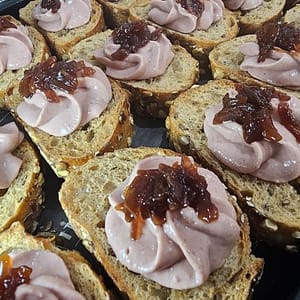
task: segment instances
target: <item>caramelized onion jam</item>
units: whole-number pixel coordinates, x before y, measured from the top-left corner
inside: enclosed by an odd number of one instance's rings
[[[6,253],[0,254],[0,300],[11,300],[15,299],[15,292],[18,286],[25,283],[29,283],[32,270],[30,267],[24,266],[20,266],[13,269],[13,262],[11,257]]]
[[[145,46],[150,40],[154,40],[154,41],[158,40],[162,33],[162,29],[156,29],[151,33],[145,21],[141,20],[142,21],[131,22],[125,23],[121,26],[115,29],[112,33],[113,42],[120,45],[120,47],[117,51],[112,54],[112,60],[123,60],[131,53],[135,53],[141,48]]]
[[[93,68],[85,66],[84,61],[77,61],[73,60],[69,61],[57,61],[56,57],[52,56],[42,63],[40,63],[33,67],[32,69],[25,71],[24,76],[20,83],[19,88],[20,93],[25,97],[29,97],[33,95],[37,90],[44,92],[49,102],[59,102],[59,98],[54,90],[57,89],[64,91],[68,93],[73,94],[76,89],[78,85],[78,79],[77,81],[78,72],[80,72],[80,76],[91,76],[96,72]]]
[[[52,13],[55,13],[60,9],[61,5],[60,0],[42,0],[41,4],[41,8],[49,10],[51,10]]]
[[[9,28],[17,28],[17,26],[13,23],[11,22],[9,17],[7,16],[0,16],[0,32],[5,30]]]
[[[258,62],[263,62],[269,56],[270,52],[274,47],[278,47],[284,50],[289,52],[293,50],[299,52],[300,52],[300,28],[295,27],[293,24],[282,23],[284,24],[276,23],[268,23],[261,27],[256,33],[257,40],[259,47],[259,53]]]
[[[241,84],[236,84],[235,88],[238,93],[235,97],[230,96],[228,92],[223,99],[223,109],[214,116],[213,124],[219,124],[226,121],[231,121],[236,122],[242,126],[244,139],[248,144],[257,141],[266,140],[279,142],[282,138],[274,125],[272,119],[273,108],[270,102],[272,98],[279,98],[278,113],[280,123],[286,127],[295,137],[298,143],[300,140],[300,123],[295,118],[287,102],[290,98],[288,95],[278,92],[273,88],[265,88],[254,86],[248,86]]]
[[[204,4],[202,1],[198,0],[176,0],[177,4],[178,3],[185,9],[190,13],[194,15],[199,18],[200,18],[204,10]]]
[[[189,158],[184,156],[181,163],[176,162],[171,166],[161,163],[158,169],[139,170],[136,176],[124,192],[124,201],[116,206],[116,210],[124,212],[126,221],[132,223],[131,237],[135,240],[139,239],[141,235],[143,225],[146,219],[150,218],[155,225],[163,225],[166,221],[166,215],[167,211],[180,210],[188,206],[194,209],[199,219],[208,223],[215,221],[218,217],[218,209],[211,201],[210,194],[207,190],[207,183],[204,177],[198,174],[199,165],[191,162]]]

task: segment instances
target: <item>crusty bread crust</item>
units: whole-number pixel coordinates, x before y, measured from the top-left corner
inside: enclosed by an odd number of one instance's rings
[[[24,140],[23,141],[13,153],[13,154],[22,160],[22,164],[18,175],[7,190],[1,190],[0,203],[0,232],[6,229],[15,221],[19,221],[26,225],[25,226],[27,231],[31,231],[32,227],[32,223],[39,215],[44,199],[42,190],[42,186],[44,181],[43,175],[40,168],[39,159],[35,151],[28,141]]]
[[[0,75],[0,108],[5,106],[4,100],[6,96],[10,93],[10,89],[15,87],[23,76],[25,70],[30,68],[34,65],[45,60],[49,57],[49,50],[45,40],[41,34],[32,26],[26,26],[27,28],[29,37],[32,42],[33,46],[33,55],[31,63],[27,66],[23,68],[19,69],[15,71],[11,70],[7,70]],[[12,23],[19,25],[22,23],[11,16],[8,16]]]
[[[250,255],[250,249],[249,228],[247,218],[238,208],[233,198],[233,203],[237,211],[237,220],[241,228],[240,239],[222,268],[214,272],[204,284],[197,288],[181,291],[163,287],[158,284],[130,271],[117,260],[107,240],[104,227],[106,214],[109,208],[108,196],[130,173],[139,160],[152,155],[179,155],[170,150],[155,148],[143,148],[131,148],[118,150],[93,159],[77,169],[70,173],[63,184],[59,193],[59,200],[73,228],[89,251],[103,264],[106,270],[121,291],[127,294],[130,299],[217,299],[244,299],[248,297],[253,279],[257,276],[263,266],[263,261]]]
[[[120,84],[131,92],[132,97],[130,99],[133,109],[139,114],[145,116],[150,116],[156,118],[164,118],[167,116],[169,107],[173,99],[181,92],[191,87],[198,79],[199,72],[198,67],[198,62],[183,48],[177,45],[172,47],[175,56],[163,75],[154,78],[143,80],[119,80]],[[112,30],[107,30],[83,40],[73,47],[64,58],[67,59],[72,59],[83,58],[87,61],[95,65],[102,66],[95,60],[94,51],[99,48],[103,48],[105,40],[111,35]]]
[[[56,137],[48,134],[37,128],[32,128],[20,120],[32,140],[37,146],[45,159],[52,168],[58,177],[64,177],[68,175],[70,169],[75,168],[93,157],[118,148],[128,147],[131,143],[131,139],[133,134],[133,123],[130,110],[127,91],[123,89],[115,82],[111,81],[113,92],[113,97],[105,111],[99,117],[92,120],[86,125],[70,134],[66,137]],[[6,105],[15,115],[18,118],[15,112],[16,108],[23,99],[16,88],[13,94],[7,98]]]
[[[44,249],[55,253],[63,259],[69,271],[71,278],[76,290],[80,292],[87,300],[101,299],[106,300],[110,299],[109,294],[102,280],[101,276],[95,274],[87,262],[80,254],[75,251],[62,251],[55,246],[50,239],[38,238],[25,233],[24,229],[20,223],[16,222],[12,224],[10,228],[0,234],[0,254],[7,251],[16,250],[31,250]]]
[[[241,36],[233,39],[229,41],[222,43],[216,47],[210,52],[209,57],[212,73],[214,79],[229,79],[234,81],[252,85],[267,86],[271,86],[267,83],[259,80],[252,77],[245,71],[240,70],[240,65],[244,59],[244,55],[240,51],[240,46],[244,43],[252,41],[256,41],[256,36],[254,33],[249,35]],[[300,99],[300,91],[292,90],[285,88],[277,87],[277,89],[282,91],[286,93],[292,94]]]
[[[206,72],[207,66],[207,56],[211,49],[220,43],[233,38],[237,36],[239,29],[236,16],[227,9],[224,10],[224,14],[222,19],[214,24],[207,30],[197,30],[189,34],[185,34],[160,26],[149,19],[148,14],[150,10],[150,0],[137,0],[135,4],[130,7],[129,19],[134,20],[138,20],[142,19],[157,27],[163,28],[166,34],[174,44],[179,44],[188,50],[200,63],[200,68],[203,73]]]
[[[104,18],[102,8],[95,0],[91,0],[92,6],[92,10],[91,17],[90,21],[86,24],[80,27],[68,30],[66,29],[56,32],[48,32],[44,30],[39,27],[36,20],[32,16],[32,9],[37,6],[40,0],[35,0],[30,2],[23,8],[19,9],[20,20],[26,24],[33,26],[43,34],[52,50],[56,53],[57,56],[61,58],[71,47],[77,43],[83,38],[85,38],[103,30],[105,27]]]
[[[234,87],[234,82],[226,80],[211,81],[204,85],[195,87],[184,93],[176,99],[170,110],[170,114],[166,121],[166,125],[170,142],[177,151],[192,155],[205,166],[215,172],[228,187],[230,192],[236,195],[238,202],[243,211],[247,213],[251,226],[251,230],[258,238],[266,241],[270,244],[279,246],[292,251],[298,251],[300,248],[299,237],[300,239],[300,213],[299,178],[293,182],[280,184],[273,183],[264,181],[249,175],[239,174],[237,172],[230,170],[216,159],[207,147],[207,140],[203,130],[204,114],[206,109],[218,103],[222,103],[222,99],[230,87]],[[190,114],[191,110],[194,114]]]
[[[276,0],[268,1],[264,0],[262,4],[256,8],[251,10],[242,12],[238,10],[238,15],[240,31],[240,35],[247,34],[255,33],[263,24],[271,22],[276,21],[282,16],[283,11],[286,1],[284,0]]]

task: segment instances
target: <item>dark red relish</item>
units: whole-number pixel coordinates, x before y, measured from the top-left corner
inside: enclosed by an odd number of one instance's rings
[[[114,208],[124,212],[126,221],[132,223],[131,237],[135,240],[139,239],[141,235],[144,222],[145,219],[150,218],[157,225],[163,225],[166,221],[166,212],[169,211],[179,210],[188,206],[193,208],[197,214],[198,218],[208,223],[215,221],[218,217],[218,209],[211,201],[210,194],[207,190],[207,183],[204,177],[198,174],[197,169],[199,165],[192,163],[188,157],[183,157],[181,165],[177,162],[171,166],[161,163],[158,169],[139,170],[137,175],[124,193],[125,201],[119,204]]]
[[[255,141],[267,140],[272,141],[278,141],[282,139],[274,125],[272,119],[273,108],[270,102],[272,98],[279,98],[278,112],[280,119],[280,121],[296,138],[299,142],[300,125],[295,118],[287,102],[290,98],[288,95],[275,91],[274,88],[263,88],[255,86],[248,86],[240,84],[236,84],[235,88],[238,93],[236,97],[230,98],[229,93],[226,94],[223,99],[223,109],[214,116],[213,124],[219,124],[226,121],[231,121],[236,122],[242,126],[244,139],[247,143],[251,143]]]
[[[185,9],[192,14],[199,18],[200,18],[204,10],[204,4],[202,1],[198,0],[176,0],[177,4],[178,3]]]
[[[262,62],[268,57],[270,52],[274,47],[278,47],[286,51],[290,51],[294,50],[296,51],[300,51],[300,28],[295,27],[293,24],[289,24],[285,23],[281,24],[277,23],[267,23],[256,32],[257,41],[259,46],[259,53],[258,62]]]
[[[15,292],[18,286],[22,284],[30,282],[30,275],[32,272],[32,268],[25,266],[21,266],[14,268],[12,266],[12,260],[8,254],[4,253],[5,254],[0,255],[0,271],[1,269],[0,278],[0,300],[15,300]]]
[[[84,61],[58,61],[54,56],[49,58],[44,62],[38,64],[29,70],[25,71],[24,76],[20,83],[19,88],[20,93],[25,97],[29,97],[33,95],[37,89],[43,91],[47,97],[49,102],[59,102],[59,98],[53,89],[59,89],[69,93],[73,94],[76,89],[78,85],[77,75],[80,71],[82,76],[91,76],[96,72],[93,68],[85,66]]]
[[[157,40],[161,36],[162,30],[160,29],[156,29],[151,33],[145,21],[141,20],[141,21],[125,23],[121,26],[114,30],[112,33],[113,42],[120,45],[120,47],[117,51],[112,54],[112,59],[117,60],[122,60],[126,58],[130,53],[135,53],[141,48],[147,44],[151,40]]]
[[[7,16],[0,16],[0,32],[5,30],[9,28],[17,28],[17,26],[13,23],[11,22],[9,17]]]
[[[41,5],[42,8],[44,9],[51,10],[52,13],[55,13],[60,9],[61,5],[60,0],[42,0]]]

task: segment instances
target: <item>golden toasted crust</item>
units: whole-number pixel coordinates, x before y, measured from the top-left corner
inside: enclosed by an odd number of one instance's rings
[[[143,80],[119,80],[120,84],[131,92],[132,97],[130,99],[134,110],[141,115],[150,116],[156,118],[165,118],[167,114],[171,102],[179,93],[189,88],[197,81],[199,73],[198,66],[198,62],[183,48],[177,45],[172,47],[175,56],[163,75],[154,78]],[[102,48],[106,39],[111,35],[112,30],[107,30],[83,40],[73,47],[65,57],[67,59],[85,58],[88,62],[101,67],[94,57],[94,51],[99,48]]]
[[[28,5],[20,9],[19,13],[21,21],[25,23],[35,27],[43,34],[52,50],[56,53],[57,56],[61,58],[71,47],[77,43],[82,39],[101,31],[105,28],[104,18],[102,8],[95,0],[91,0],[92,6],[92,10],[91,17],[90,21],[86,24],[80,27],[72,29],[64,29],[60,31],[56,32],[48,32],[42,29],[37,25],[37,21],[33,19],[32,14],[32,10],[41,0],[35,0],[28,3]]]
[[[131,139],[133,132],[132,120],[130,110],[128,99],[128,93],[117,84],[116,82],[112,81],[113,97],[105,111],[98,117],[92,120],[82,128],[75,131],[66,137],[56,137],[48,134],[37,128],[30,127],[23,122],[24,127],[34,143],[37,145],[42,155],[53,169],[57,176],[64,177],[68,175],[70,169],[75,168],[93,157],[118,148],[128,147],[131,143]],[[16,88],[13,94],[9,97],[6,102],[7,107],[14,113],[18,104],[22,102],[23,98]]]
[[[96,157],[77,169],[70,173],[63,184],[59,193],[59,199],[73,228],[89,251],[101,262],[120,290],[126,293],[130,299],[215,299],[214,297],[244,299],[249,295],[253,278],[257,276],[263,266],[263,261],[250,255],[250,249],[249,228],[246,216],[240,211],[233,198],[231,200],[237,211],[237,220],[241,228],[240,239],[222,268],[213,273],[203,285],[197,288],[182,291],[165,288],[154,282],[146,279],[142,276],[131,272],[117,260],[107,240],[104,227],[106,214],[109,208],[108,196],[131,172],[138,161],[146,157],[154,155],[179,155],[170,150],[158,148],[142,148],[119,149],[111,153],[107,153],[100,157]],[[244,298],[238,298],[239,294]],[[84,190],[80,187],[85,186]]]
[[[52,243],[50,239],[46,239],[34,237],[24,232],[24,229],[20,223],[17,222],[12,224],[10,228],[0,234],[0,253],[7,252],[14,250],[34,250],[41,249],[48,250],[57,254],[63,259],[69,271],[71,278],[76,290],[80,292],[87,300],[92,300],[97,299],[106,300],[110,299],[109,294],[102,280],[101,276],[95,274],[85,259],[75,251],[63,251],[59,249]]]
[[[14,155],[22,160],[22,164],[17,177],[11,184],[7,190],[0,190],[1,194],[0,199],[0,232],[6,229],[15,221],[19,221],[23,223],[28,231],[31,231],[32,221],[36,219],[39,215],[44,198],[43,196],[42,187],[44,180],[43,175],[41,171],[38,157],[35,151],[28,141],[24,140],[13,153]]]
[[[26,26],[28,31],[28,35],[33,45],[33,55],[31,63],[27,66],[23,68],[16,70],[18,71],[7,70],[0,75],[0,107],[5,107],[5,97],[10,93],[10,89],[16,87],[18,83],[23,76],[25,70],[30,68],[34,65],[45,60],[49,57],[49,50],[45,40],[41,34],[32,26]],[[8,16],[12,23],[19,25],[21,24],[20,22],[11,16]]]
[[[230,170],[216,159],[207,146],[207,140],[203,130],[204,114],[206,109],[218,103],[222,103],[222,99],[230,87],[234,87],[234,82],[226,80],[211,81],[204,85],[193,88],[179,96],[171,107],[169,116],[166,120],[166,125],[170,142],[174,146],[177,151],[192,155],[205,166],[215,172],[237,198],[239,204],[243,211],[247,213],[251,226],[251,230],[258,238],[291,251],[298,251],[299,247],[300,217],[300,206],[299,183],[294,182],[279,184],[264,181],[249,175],[241,174]],[[194,114],[190,114],[191,110]]]

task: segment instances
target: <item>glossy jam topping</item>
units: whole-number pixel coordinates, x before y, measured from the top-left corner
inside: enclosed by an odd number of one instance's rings
[[[125,191],[124,196],[125,200],[114,208],[125,213],[125,218],[127,222],[132,222],[132,230],[131,235],[134,240],[140,239],[145,218],[150,218],[155,225],[163,225],[166,221],[166,212],[169,211],[179,210],[186,207],[191,207],[196,211],[198,218],[208,223],[212,222],[218,218],[218,209],[211,201],[210,194],[207,190],[207,184],[205,178],[199,174],[197,170],[199,166],[192,163],[188,157],[183,157],[181,165],[177,162],[171,166],[161,163],[158,169],[139,170],[137,175],[129,186]]]
[[[43,91],[47,97],[50,102],[59,102],[59,98],[55,92],[54,89],[62,90],[68,93],[73,94],[78,85],[77,74],[80,71],[82,76],[92,76],[95,72],[92,67],[86,67],[83,61],[57,61],[56,57],[50,57],[48,60],[33,67],[32,69],[25,71],[24,78],[21,80],[19,90],[22,95],[26,97],[30,97],[38,90]]]
[[[15,299],[15,292],[18,286],[25,283],[29,283],[32,270],[31,268],[23,265],[15,268],[12,267],[13,264],[12,259],[7,253],[0,255],[0,299],[7,299],[11,300]]]
[[[198,17],[202,17],[201,16],[204,10],[204,3],[198,0],[179,0],[175,1],[177,2],[185,9],[192,14]]]
[[[135,53],[138,49],[143,47],[151,40],[157,41],[163,31],[161,29],[157,29],[152,32],[151,33],[145,21],[136,21],[138,22],[125,23],[121,26],[113,31],[112,36],[114,44],[120,44],[120,48],[112,54],[112,59],[117,60],[122,60],[126,58],[130,53]]]
[[[51,10],[53,14],[54,13],[55,13],[60,9],[61,5],[60,0],[42,0],[41,5],[42,8],[44,9]]]
[[[296,138],[299,142],[300,134],[300,124],[296,120],[291,110],[286,102],[291,98],[285,94],[277,92],[272,88],[262,88],[254,86],[248,86],[237,84],[235,88],[238,93],[234,98],[228,92],[223,99],[223,109],[216,114],[213,121],[213,124],[219,124],[226,121],[232,121],[236,122],[242,126],[244,139],[247,143],[251,143],[255,141],[267,140],[274,141],[280,141],[282,138],[273,124],[272,117],[273,108],[270,102],[272,98],[278,98],[280,102],[278,106],[278,112],[280,119],[280,121]]]
[[[279,47],[283,50],[290,51],[294,50],[300,52],[300,29],[290,24],[269,23],[266,24],[256,32],[257,40],[260,49],[259,51],[258,62],[263,62],[269,54],[271,50],[275,47]]]
[[[9,18],[6,16],[0,16],[0,32],[5,30],[9,28],[17,28],[17,26],[11,22]]]

